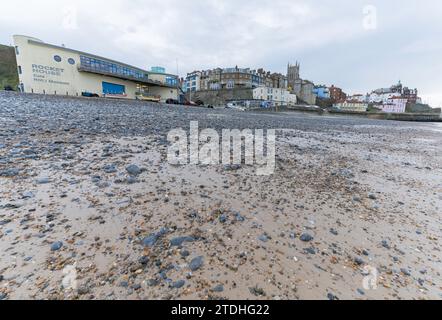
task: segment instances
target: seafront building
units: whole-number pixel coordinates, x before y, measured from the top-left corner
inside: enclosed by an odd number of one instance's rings
[[[323,85],[318,85],[320,86],[315,86],[313,90],[313,94],[314,94],[318,97],[316,98],[325,99],[330,99],[330,90],[327,86]]]
[[[231,68],[216,68],[211,70],[195,71],[188,74],[184,82],[183,89],[192,100],[197,99],[202,102],[216,105],[223,104],[230,101],[242,101],[255,100],[262,101],[264,104],[273,106],[294,105],[298,103],[303,103],[311,105],[315,104],[317,96],[314,91],[315,86],[313,82],[306,80],[300,78],[300,65],[297,61],[295,65],[289,63],[287,67],[287,74],[274,73],[261,69],[239,68],[238,66]],[[252,103],[255,105],[256,101]]]
[[[364,103],[372,105],[376,109],[389,113],[402,113],[406,112],[408,107],[409,112],[418,112],[431,111],[431,107],[422,104],[422,100],[418,95],[418,89],[410,89],[402,85],[401,80],[397,84],[387,88],[381,88],[374,90],[370,93],[364,94],[357,94],[347,97],[346,102],[351,103]]]
[[[317,96],[314,92],[315,84],[311,81],[300,78],[300,63],[296,62],[295,65],[288,63],[287,69],[288,89],[298,97],[301,103],[305,103],[311,105],[317,104],[316,103]]]
[[[405,113],[408,100],[407,99],[399,98],[393,98],[388,100],[380,106],[383,112],[394,113]]]
[[[412,104],[418,104],[422,103],[422,99],[418,95],[418,89],[410,89],[402,85],[400,80],[399,83],[388,88],[381,88],[374,90],[366,95],[358,94],[349,97],[350,100],[357,100],[363,102],[380,105],[389,103],[391,99],[405,99],[407,103]]]
[[[335,108],[341,110],[339,111],[354,112],[366,112],[368,108],[368,104],[359,102],[350,102],[346,101],[344,102],[336,103],[334,106]]]
[[[331,100],[337,103],[342,102],[344,102],[347,98],[347,94],[340,88],[333,85],[330,88],[329,86],[329,91]]]
[[[284,106],[295,106],[297,103],[297,96],[291,93],[286,89],[278,88],[258,87],[253,90],[253,100],[257,100],[263,102],[269,102],[269,106],[273,107]]]
[[[260,87],[287,89],[287,78],[284,74],[267,72],[262,69],[252,70],[249,68],[240,68],[238,66],[231,68],[218,68],[210,70],[196,71],[187,74],[183,89],[186,92],[194,92],[207,90],[240,89],[252,89]]]
[[[38,39],[26,36],[14,35],[14,41],[18,70],[20,91],[30,93],[77,96],[95,96],[128,99],[136,99],[164,101],[168,99],[178,99],[178,76],[166,73],[163,67],[153,67],[150,72],[127,64],[80,51],[46,43]]]

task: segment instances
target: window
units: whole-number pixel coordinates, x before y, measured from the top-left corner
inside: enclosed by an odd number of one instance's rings
[[[21,74],[22,74],[22,70],[21,66],[18,66],[18,73]]]
[[[139,79],[148,78],[148,75],[141,72],[135,69],[128,68],[115,63],[85,56],[80,56],[81,65],[87,68],[93,69],[96,71],[121,75],[128,77],[138,78]]]
[[[16,55],[19,55],[19,50],[18,46],[15,46],[15,49]]]
[[[75,60],[73,58],[69,58],[68,61],[69,64],[74,65],[75,64]]]
[[[55,54],[54,59],[56,62],[61,62],[62,60],[62,58],[60,56],[56,55]]]
[[[106,94],[113,94],[120,95],[125,94],[125,86],[123,85],[113,83],[103,82],[102,83],[103,93]]]

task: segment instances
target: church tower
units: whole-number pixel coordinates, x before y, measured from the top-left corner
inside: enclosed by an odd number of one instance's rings
[[[288,82],[288,86],[290,86],[292,88],[296,87],[295,86],[295,82],[300,79],[300,65],[297,61],[295,65],[288,63],[287,76]]]

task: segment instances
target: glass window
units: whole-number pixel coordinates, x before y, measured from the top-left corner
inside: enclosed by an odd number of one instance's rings
[[[75,60],[73,58],[69,58],[68,61],[69,64],[74,65],[75,64]]]
[[[61,62],[62,60],[62,58],[60,56],[56,55],[55,54],[54,59],[56,62]]]
[[[22,74],[22,70],[21,66],[18,66],[18,73],[21,74]]]

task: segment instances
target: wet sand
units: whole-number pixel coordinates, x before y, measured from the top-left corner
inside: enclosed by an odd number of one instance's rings
[[[22,96],[0,93],[0,187],[0,296],[4,299],[442,299],[441,253],[442,163],[442,127],[437,124],[403,123],[339,117],[323,117],[291,113],[281,114],[239,113],[233,111],[175,107],[106,100],[68,99],[54,97]],[[188,128],[190,120],[198,120],[201,127],[225,128],[278,129],[276,172],[270,176],[256,176],[256,167],[243,165],[235,169],[223,166],[171,166],[166,161],[168,129],[179,127]],[[371,277],[376,269],[376,288],[364,288],[363,280]],[[75,269],[76,287],[62,285]],[[135,165],[141,170],[135,174],[127,172],[128,165]]]

